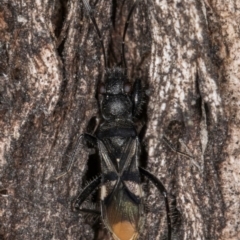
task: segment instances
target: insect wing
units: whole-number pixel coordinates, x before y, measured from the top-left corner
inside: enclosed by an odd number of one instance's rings
[[[138,161],[139,151],[138,153],[139,143],[138,138],[128,138],[123,149],[121,157],[118,161],[119,165],[118,170],[114,165],[111,158],[108,154],[109,152],[105,145],[101,142],[99,143],[99,147],[102,159],[103,172],[105,172],[104,180],[101,189],[101,207],[103,220],[108,228],[112,233],[114,238],[118,240],[132,240],[137,239],[141,227],[143,222],[143,214],[142,191],[140,180],[140,174],[138,168]]]
[[[125,240],[136,239],[138,237],[142,219],[143,206],[141,200],[142,199],[138,199],[134,200],[135,196],[126,190],[126,188],[120,181],[115,191],[110,194],[101,204],[103,220],[110,231],[112,232],[115,239]]]

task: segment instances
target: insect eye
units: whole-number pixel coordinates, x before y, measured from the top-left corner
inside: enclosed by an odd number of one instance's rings
[[[106,92],[106,89],[104,84],[103,83],[99,85],[98,93],[103,94],[107,93]]]
[[[124,92],[126,93],[130,93],[131,91],[131,84],[129,83],[125,83],[124,86]]]

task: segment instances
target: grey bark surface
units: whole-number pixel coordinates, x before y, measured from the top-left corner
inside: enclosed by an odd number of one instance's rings
[[[240,203],[239,199],[240,179],[239,151],[240,97],[240,54],[240,36],[239,32],[240,2],[236,0],[229,1],[211,0],[164,0],[160,1],[142,0],[134,11],[126,37],[126,55],[129,79],[132,83],[136,77],[141,77],[146,90],[146,104],[141,115],[145,123],[142,161],[144,166],[162,181],[179,213],[172,212],[173,230],[173,239],[198,240],[235,240],[240,239]],[[76,160],[71,173],[52,183],[51,178],[65,169],[75,148],[78,137],[88,129],[90,119],[95,116],[100,116],[96,99],[97,82],[104,76],[104,62],[99,40],[80,0],[46,0],[14,1],[0,0],[0,177],[0,239],[8,240],[57,239],[61,240],[90,239],[112,239],[103,226],[93,228],[82,214],[71,210],[71,204],[85,183],[89,151],[84,145],[77,149]],[[95,16],[104,40],[110,66],[120,62],[121,38],[126,18],[133,1],[100,1],[90,2],[95,11]],[[147,207],[145,224],[140,239],[166,239],[166,218],[161,195],[150,182],[146,182],[144,188]],[[171,144],[179,150],[193,156],[189,158],[172,151],[163,140],[163,136],[167,137]],[[114,25],[111,17],[114,12],[115,18]]]

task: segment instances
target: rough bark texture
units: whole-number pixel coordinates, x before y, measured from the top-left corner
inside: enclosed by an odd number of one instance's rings
[[[133,82],[135,78],[140,76],[148,94],[142,116],[146,124],[143,146],[143,165],[161,179],[180,213],[172,213],[174,239],[199,239],[234,240],[240,239],[240,208],[239,193],[240,185],[239,144],[240,106],[240,80],[240,36],[239,32],[240,10],[240,0],[164,0],[160,1],[141,0],[132,17],[126,37],[126,54],[129,80]],[[43,0],[15,1],[0,0],[0,201],[0,239],[8,240],[57,239],[106,239],[110,238],[106,230],[94,231],[81,213],[71,211],[71,203],[85,182],[88,166],[93,167],[98,163],[87,164],[88,154],[87,148],[82,146],[78,150],[76,162],[70,174],[54,182],[50,181],[51,177],[65,169],[80,134],[87,131],[90,119],[95,116],[99,116],[96,95],[97,82],[102,79],[104,72],[103,58],[100,44],[92,24],[84,11],[80,0]],[[120,61],[121,37],[126,18],[133,1],[106,1],[100,0],[91,3],[95,11],[96,19],[104,40],[110,66]],[[151,183],[146,183],[146,201],[149,210],[146,214],[146,222],[140,239],[164,239],[166,228],[162,198]],[[192,159],[172,151],[162,139],[164,134],[177,149],[194,156]]]

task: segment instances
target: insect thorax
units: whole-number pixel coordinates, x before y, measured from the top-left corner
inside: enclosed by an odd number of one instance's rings
[[[115,68],[106,71],[104,83],[101,83],[100,88],[100,93],[99,100],[101,111],[102,116],[104,120],[110,121],[121,120],[128,121],[132,119],[133,105],[131,95],[131,86],[127,79],[127,76],[121,68]]]

